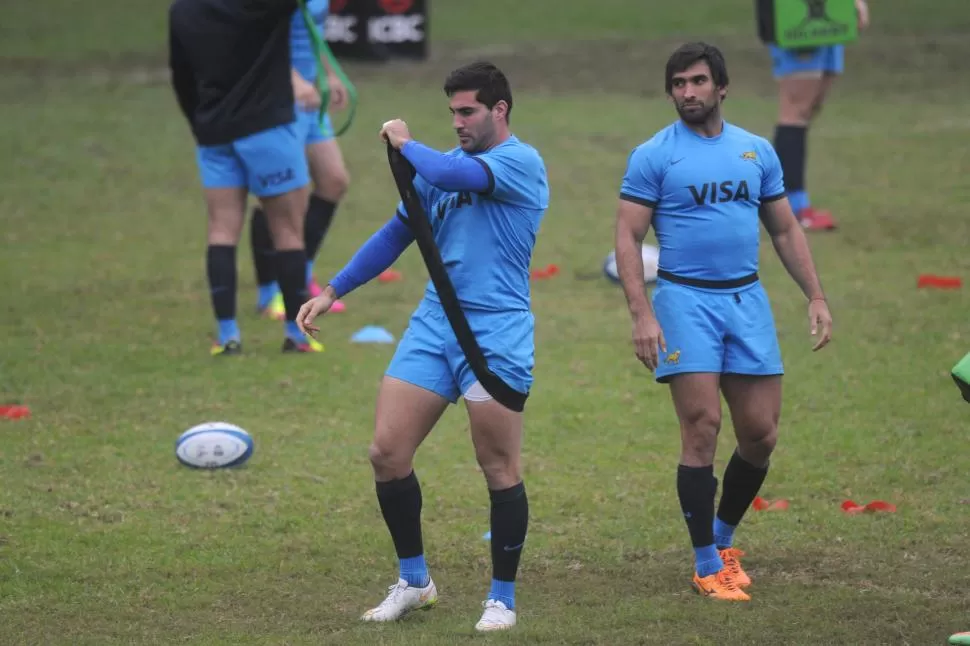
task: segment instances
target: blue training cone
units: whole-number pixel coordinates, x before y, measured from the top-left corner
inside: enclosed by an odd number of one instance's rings
[[[355,343],[372,343],[387,344],[394,343],[395,339],[393,335],[383,328],[376,326],[366,326],[354,334],[351,340]]]
[[[483,540],[490,540],[491,538],[491,533],[492,532],[488,531],[482,536]]]

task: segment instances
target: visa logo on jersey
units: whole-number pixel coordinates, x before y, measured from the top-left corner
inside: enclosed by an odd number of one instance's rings
[[[737,181],[731,180],[718,182],[712,181],[699,186],[689,185],[688,188],[696,205],[724,203],[734,201],[750,201],[749,189],[746,180]]]
[[[470,191],[462,191],[455,194],[452,194],[439,201],[436,206],[436,212],[439,220],[443,219],[449,210],[459,209],[466,205],[469,206],[473,204],[472,195]]]

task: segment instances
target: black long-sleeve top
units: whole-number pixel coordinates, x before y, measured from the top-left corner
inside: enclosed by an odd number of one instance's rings
[[[297,7],[297,0],[174,0],[169,10],[169,60],[172,84],[180,107],[190,125],[194,137],[199,145],[220,145],[289,122],[295,119],[289,39],[290,22]]]

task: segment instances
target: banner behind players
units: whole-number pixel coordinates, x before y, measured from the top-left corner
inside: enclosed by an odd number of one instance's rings
[[[326,39],[334,55],[340,58],[380,61],[394,58],[425,59],[428,54],[428,0],[330,0],[330,9],[326,29]]]

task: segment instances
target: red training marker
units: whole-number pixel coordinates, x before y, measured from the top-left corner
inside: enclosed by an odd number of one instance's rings
[[[553,277],[559,273],[559,269],[557,265],[551,264],[546,267],[541,269],[535,269],[530,272],[531,279],[544,279]]]
[[[866,512],[871,512],[882,511],[892,513],[896,511],[896,506],[885,501],[877,500],[861,505],[851,500],[847,500],[842,503],[841,507],[844,512],[851,514],[856,514]]]
[[[789,509],[789,501],[785,499],[770,500],[757,496],[753,502],[752,506],[757,511],[764,511],[768,510],[773,511],[783,511]]]
[[[0,407],[0,418],[11,419],[29,418],[31,415],[29,407],[18,405],[5,405]]]
[[[918,288],[956,289],[961,287],[962,283],[961,279],[958,277],[933,275],[934,274],[921,274],[918,279]]]

